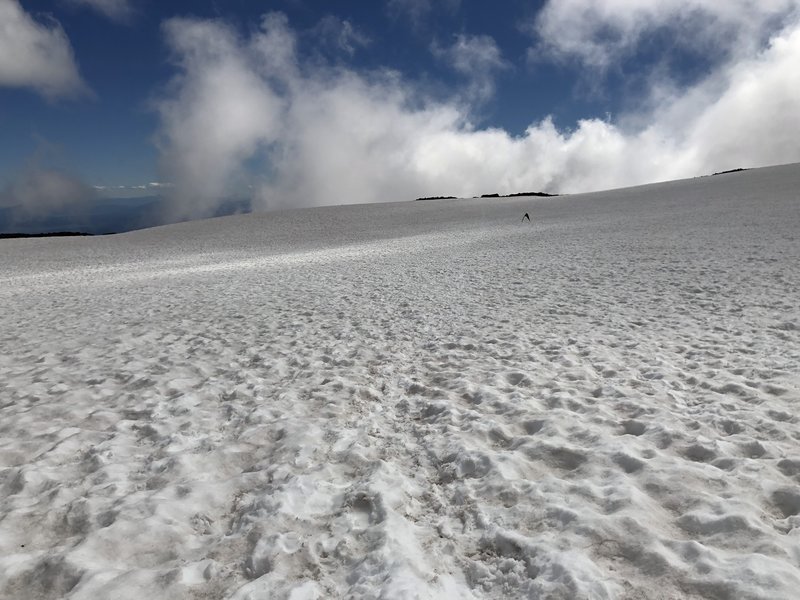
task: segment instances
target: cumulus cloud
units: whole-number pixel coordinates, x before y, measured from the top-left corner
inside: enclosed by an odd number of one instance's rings
[[[71,4],[76,5],[85,6],[96,11],[113,20],[123,22],[129,19],[133,14],[133,7],[130,0],[68,0]]]
[[[243,163],[260,148],[276,140],[283,125],[281,119],[285,101],[278,90],[272,89],[291,82],[294,77],[294,38],[281,15],[269,15],[263,18],[260,31],[249,40],[243,40],[228,26],[218,22],[192,19],[174,19],[165,23],[164,30],[181,73],[171,84],[170,93],[155,104],[163,123],[158,142],[162,152],[162,168],[177,185],[171,194],[174,217],[210,214],[219,200],[234,183]]]
[[[549,0],[537,16],[533,29],[540,39],[533,53],[577,60],[591,68],[605,70],[634,53],[640,45],[653,35],[667,31],[673,45],[723,58],[749,56],[763,46],[776,24],[797,14],[800,3],[796,0],[658,0]]]
[[[800,65],[800,25],[795,24],[773,38],[766,49],[755,56],[726,65],[719,75],[708,80],[688,94],[670,101],[659,113],[664,113],[663,128],[683,125],[685,147],[690,149],[696,163],[716,168],[744,165],[756,166],[800,161],[800,145],[795,134],[800,130]],[[721,84],[724,91],[717,92]]]
[[[0,86],[31,88],[51,100],[60,97],[74,97],[87,93],[88,89],[81,78],[69,40],[58,22],[49,17],[37,21],[23,9],[17,0],[0,0]]]
[[[444,47],[436,43],[432,43],[431,50],[435,57],[444,62],[469,81],[467,95],[472,101],[482,102],[491,98],[495,91],[495,73],[507,69],[511,66],[502,56],[502,52],[492,37],[485,35],[472,36],[463,34],[458,34],[452,45]]]
[[[586,191],[701,174],[736,167],[800,161],[800,147],[795,138],[800,126],[800,24],[786,20],[768,36],[768,43],[727,61],[706,78],[687,89],[661,88],[644,108],[616,119],[585,119],[568,130],[559,130],[549,118],[534,122],[518,137],[501,129],[476,127],[460,92],[449,99],[432,98],[393,71],[359,72],[338,66],[303,63],[297,50],[297,37],[284,16],[274,13],[263,18],[259,29],[246,36],[218,21],[175,19],[164,27],[179,73],[158,105],[165,179],[174,183],[171,193],[177,217],[212,215],[221,198],[244,180],[253,185],[252,203],[260,208],[401,200],[430,195],[472,195],[486,191],[509,192],[535,190],[555,192]]]

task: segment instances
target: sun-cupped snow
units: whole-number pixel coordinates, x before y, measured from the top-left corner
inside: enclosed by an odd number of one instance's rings
[[[796,598],[800,587],[800,279],[800,165],[791,165],[600,193],[550,198],[470,199],[336,207],[204,220],[108,237],[0,241],[0,597],[41,599],[360,598]]]

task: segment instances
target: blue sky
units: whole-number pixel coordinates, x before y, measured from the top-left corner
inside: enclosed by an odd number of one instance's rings
[[[534,189],[567,193],[693,175],[729,168],[799,161],[800,29],[799,0],[662,0],[511,0],[501,3],[460,0],[308,1],[0,0],[0,203],[42,210],[77,201],[81,188],[102,195],[167,194],[179,218],[211,215],[222,198],[249,196],[255,209],[405,199],[421,195],[466,195]]]
[[[131,15],[111,21],[101,12],[59,0],[40,0],[20,3],[36,19],[56,18],[69,37],[84,81],[91,90],[92,97],[50,100],[26,89],[0,88],[3,135],[0,158],[3,177],[10,175],[46,141],[64,150],[72,167],[94,183],[109,185],[132,185],[157,180],[158,153],[151,140],[160,123],[150,103],[174,74],[160,25],[174,15],[224,20],[246,32],[266,11],[284,11],[293,27],[307,36],[304,51],[337,54],[335,50],[314,39],[319,21],[332,15],[346,20],[370,41],[345,58],[354,69],[393,68],[428,88],[432,94],[446,95],[450,88],[464,84],[456,73],[433,57],[431,43],[449,44],[457,33],[490,35],[496,40],[506,60],[515,67],[497,77],[497,94],[480,109],[480,121],[521,134],[530,122],[551,114],[563,125],[573,125],[577,119],[592,113],[604,114],[616,104],[614,97],[587,97],[575,88],[576,74],[569,66],[528,65],[526,54],[532,37],[519,25],[533,16],[539,3],[509,2],[499,10],[484,2],[465,3],[456,9],[444,3],[420,14],[377,2],[213,1],[179,1],[131,3]]]

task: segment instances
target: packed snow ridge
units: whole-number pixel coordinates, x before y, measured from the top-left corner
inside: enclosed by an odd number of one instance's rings
[[[342,207],[229,217],[105,237],[2,241],[0,251],[0,597],[9,599],[516,598],[797,598],[800,588],[800,238],[800,166],[792,165],[608,192],[556,198],[473,199]]]

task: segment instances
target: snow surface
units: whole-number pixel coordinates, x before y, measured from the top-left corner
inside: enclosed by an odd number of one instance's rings
[[[563,197],[436,201],[330,208],[222,218],[99,238],[7,240],[0,244],[0,593],[3,598],[137,599],[268,598],[797,598],[800,593],[800,305],[800,166],[794,165],[587,195]],[[527,210],[534,223],[519,222]]]

